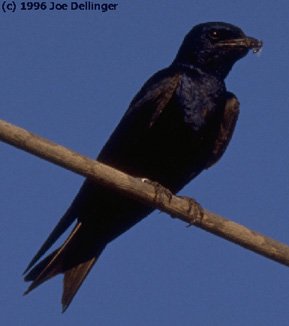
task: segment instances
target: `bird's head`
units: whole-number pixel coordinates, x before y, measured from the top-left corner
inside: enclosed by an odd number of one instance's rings
[[[220,22],[211,22],[197,25],[186,35],[182,44],[174,61],[174,63],[189,65],[195,66],[205,72],[224,78],[229,72],[235,62],[246,55],[251,48],[254,52],[258,52],[262,46],[262,41],[246,36],[241,29],[231,24]]]

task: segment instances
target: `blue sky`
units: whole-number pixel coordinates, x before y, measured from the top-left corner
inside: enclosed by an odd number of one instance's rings
[[[239,25],[247,34],[264,40],[264,48],[260,55],[250,54],[235,65],[226,81],[227,88],[238,96],[241,103],[241,113],[233,139],[225,155],[217,165],[202,174],[180,193],[198,199],[204,207],[281,241],[289,243],[288,192],[288,140],[289,136],[288,57],[289,4],[287,0],[271,1],[153,1],[119,1],[117,10],[112,12],[30,12],[0,13],[1,48],[0,59],[0,118],[20,126],[88,156],[95,157],[123,114],[135,93],[154,72],[170,64],[185,34],[197,23],[209,21],[224,21]],[[0,142],[0,216],[1,220],[0,241],[1,266],[0,273],[0,323],[4,325],[151,325],[288,325],[289,309],[289,269],[196,228],[187,228],[183,222],[172,219],[163,213],[156,212],[111,244],[99,260],[65,315],[60,314],[61,277],[51,280],[25,297],[21,296],[26,287],[21,275],[27,264],[67,207],[81,185],[83,178]]]

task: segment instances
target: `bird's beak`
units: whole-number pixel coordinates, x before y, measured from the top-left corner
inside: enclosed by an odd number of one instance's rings
[[[254,38],[250,37],[243,37],[245,38],[231,39],[232,40],[219,41],[217,44],[217,46],[223,47],[227,47],[240,48],[252,49],[254,53],[256,53],[260,51],[263,45],[263,42]]]

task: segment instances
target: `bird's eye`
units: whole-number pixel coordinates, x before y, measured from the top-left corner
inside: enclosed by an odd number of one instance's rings
[[[209,32],[209,37],[210,39],[215,41],[219,39],[220,38],[220,34],[217,30],[213,30]]]

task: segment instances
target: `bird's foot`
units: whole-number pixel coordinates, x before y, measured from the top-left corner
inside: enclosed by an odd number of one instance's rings
[[[192,198],[185,196],[177,196],[179,197],[186,200],[188,204],[188,208],[187,212],[191,217],[189,224],[188,223],[187,227],[191,227],[192,225],[196,225],[201,224],[202,219],[204,214],[204,211],[202,207],[197,201]]]
[[[146,178],[141,178],[141,181],[145,183],[147,183],[153,186],[155,191],[155,196],[154,200],[159,202],[160,200],[161,202],[168,201],[170,204],[173,195],[170,190],[166,188],[159,183]]]

